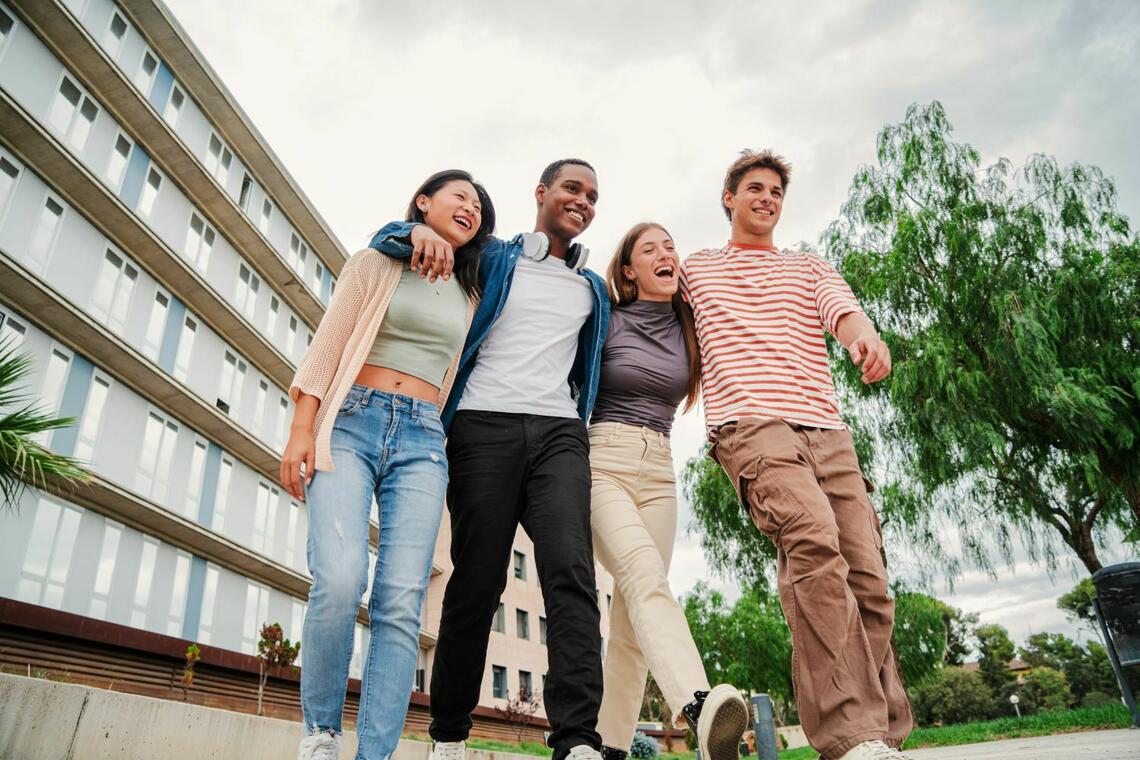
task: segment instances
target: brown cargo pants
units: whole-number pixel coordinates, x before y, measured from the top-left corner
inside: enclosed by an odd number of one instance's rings
[[[881,740],[897,747],[913,727],[912,714],[892,643],[894,603],[888,592],[880,523],[867,493],[874,489],[860,470],[849,431],[809,428],[774,419],[745,418],[719,427],[710,455],[723,467],[758,529],[774,542],[778,550],[777,571],[780,600],[793,640],[793,679],[800,719],[808,740],[824,760],[837,758],[862,741]]]

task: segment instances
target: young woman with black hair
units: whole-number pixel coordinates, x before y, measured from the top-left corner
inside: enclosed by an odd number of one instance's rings
[[[358,758],[388,758],[395,750],[405,721],[419,648],[417,633],[449,477],[440,412],[446,400],[478,295],[479,252],[493,233],[496,215],[487,192],[466,171],[452,170],[434,174],[413,194],[405,220],[428,226],[456,252],[452,276],[436,278],[369,248],[352,255],[341,272],[333,298],[289,389],[296,408],[281,466],[281,481],[294,498],[307,498],[309,518],[308,563],[313,579],[302,637],[304,644],[301,697],[306,733],[298,755],[303,760],[337,759],[356,616],[369,581],[369,521],[374,498],[379,510],[379,539],[368,607],[370,623],[357,724]]]

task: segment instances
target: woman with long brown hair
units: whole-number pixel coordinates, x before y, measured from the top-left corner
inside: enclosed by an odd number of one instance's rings
[[[591,523],[595,553],[614,579],[615,589],[610,615],[610,639],[604,662],[604,691],[598,726],[607,760],[620,760],[633,739],[648,672],[652,671],[671,710],[674,725],[693,729],[704,760],[735,760],[748,717],[746,705],[738,690],[724,683],[711,689],[684,615],[666,580],[677,524],[677,497],[669,435],[678,405],[684,400],[686,411],[694,405],[699,394],[700,358],[693,315],[679,292],[680,263],[671,235],[658,223],[640,223],[625,234],[608,269],[608,283],[614,307],[602,357],[598,397],[590,427],[592,486]]]

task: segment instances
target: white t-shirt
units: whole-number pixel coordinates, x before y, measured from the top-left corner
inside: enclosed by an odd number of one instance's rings
[[[531,414],[569,418],[578,417],[577,404],[571,396],[568,379],[577,351],[579,334],[593,308],[593,295],[589,281],[567,267],[564,261],[551,257],[539,262],[520,257],[516,264],[510,292],[503,310],[481,346],[475,365],[467,381],[458,409]]]

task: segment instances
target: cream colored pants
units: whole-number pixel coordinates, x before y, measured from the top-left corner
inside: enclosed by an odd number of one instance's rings
[[[682,707],[693,699],[693,691],[710,689],[700,656],[690,633],[684,613],[671,592],[667,578],[677,521],[676,485],[668,436],[649,429],[605,421],[590,426],[592,485],[591,522],[595,554],[614,578],[615,588],[610,616],[610,637],[604,662],[604,693],[597,727],[605,745],[627,750],[635,732],[646,683],[647,672],[651,670],[673,714],[674,724],[683,728]]]

